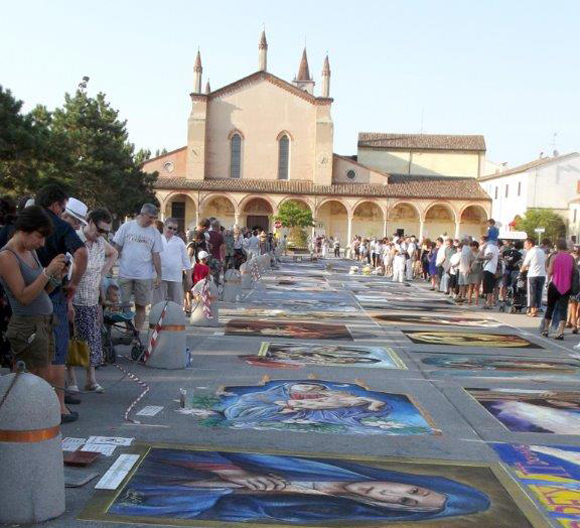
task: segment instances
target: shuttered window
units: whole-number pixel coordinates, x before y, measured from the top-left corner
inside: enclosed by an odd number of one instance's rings
[[[230,178],[240,178],[241,172],[241,145],[242,141],[239,134],[234,134],[231,139],[231,143],[230,148],[231,152],[230,167]]]
[[[278,179],[283,180],[288,180],[289,166],[289,137],[285,135],[280,138],[279,143],[278,175]]]

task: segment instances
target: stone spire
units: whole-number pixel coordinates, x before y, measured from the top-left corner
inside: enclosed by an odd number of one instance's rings
[[[194,93],[201,93],[202,77],[203,68],[202,67],[200,51],[198,50],[194,66]]]
[[[267,54],[268,46],[265,33],[265,30],[263,30],[261,36],[259,44],[259,71],[267,71]]]
[[[306,48],[304,48],[299,68],[298,74],[295,81],[311,81],[309,70],[307,55]]]
[[[315,82],[311,79],[309,69],[306,48],[304,48],[299,68],[298,75],[295,77],[294,82],[295,86],[311,94],[313,94]]]
[[[323,67],[322,74],[322,97],[326,98],[330,97],[329,93],[330,89],[330,80],[331,74],[329,62],[328,55],[326,55]]]
[[[205,90],[205,94],[210,94],[211,92],[210,82],[209,78],[207,79]]]

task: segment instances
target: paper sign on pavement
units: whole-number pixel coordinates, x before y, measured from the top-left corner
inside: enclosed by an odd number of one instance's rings
[[[120,484],[135,464],[139,459],[139,455],[124,454],[119,456],[109,469],[96,485],[94,489],[116,490]]]

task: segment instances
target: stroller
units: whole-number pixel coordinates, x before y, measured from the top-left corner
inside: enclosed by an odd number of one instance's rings
[[[510,313],[520,313],[527,305],[527,270],[522,272],[519,272],[516,278],[512,283],[508,291],[508,296],[511,301]]]
[[[103,357],[106,363],[112,364],[116,362],[116,355],[115,346],[122,345],[127,346],[133,344],[131,351],[131,357],[135,362],[143,359],[145,348],[140,338],[140,334],[133,322],[134,313],[127,311],[112,311],[105,309],[103,316],[102,338],[103,350]],[[113,336],[114,328],[124,335],[117,336]],[[130,331],[125,334],[125,330]]]

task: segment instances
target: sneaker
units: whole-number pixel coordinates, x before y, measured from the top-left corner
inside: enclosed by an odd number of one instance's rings
[[[78,413],[73,411],[72,411],[68,414],[61,414],[61,424],[74,422],[78,420]]]
[[[65,398],[64,400],[67,405],[76,405],[81,403],[81,399],[79,398],[77,398],[69,394],[65,394]]]
[[[98,384],[90,385],[86,385],[84,389],[85,392],[104,393],[104,388],[97,383]]]
[[[80,392],[80,391],[77,385],[69,385],[68,387],[67,385],[66,392],[68,392],[70,394],[79,394]]]

